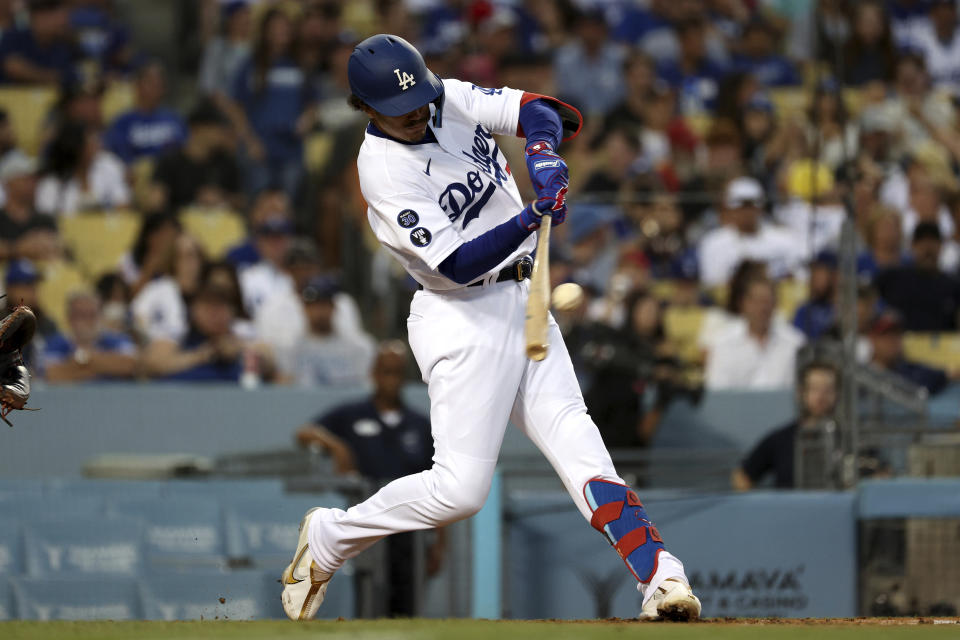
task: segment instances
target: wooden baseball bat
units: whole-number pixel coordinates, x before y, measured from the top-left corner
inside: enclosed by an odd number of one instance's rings
[[[548,349],[548,316],[551,296],[549,258],[549,243],[552,220],[551,214],[542,214],[539,232],[536,257],[531,277],[530,291],[526,309],[525,329],[526,345],[526,355],[530,360],[541,361],[546,357]]]

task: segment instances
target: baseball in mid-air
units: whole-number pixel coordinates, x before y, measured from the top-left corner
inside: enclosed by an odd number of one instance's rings
[[[559,311],[570,311],[579,307],[582,303],[584,299],[584,293],[582,287],[575,283],[563,283],[554,288],[552,295],[552,304],[555,309]]]

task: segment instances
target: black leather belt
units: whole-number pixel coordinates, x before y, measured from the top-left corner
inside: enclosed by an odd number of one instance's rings
[[[497,276],[493,282],[499,283],[510,280],[519,282],[531,278],[533,267],[533,260],[529,256],[525,256],[512,264],[500,270]],[[473,282],[467,285],[469,287],[480,286],[484,283],[484,279]]]
[[[524,256],[512,264],[500,270],[493,282],[498,283],[508,281],[515,281],[519,282],[531,278],[534,263],[532,257],[528,256]],[[482,279],[466,285],[468,287],[482,286],[486,279]],[[417,288],[422,290],[424,287],[420,284]]]

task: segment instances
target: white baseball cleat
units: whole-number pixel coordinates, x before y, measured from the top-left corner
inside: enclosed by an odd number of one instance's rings
[[[316,566],[309,551],[308,538],[309,521],[312,515],[318,508],[313,508],[306,513],[300,524],[297,548],[292,562],[284,571],[282,577],[283,590],[281,598],[285,613],[292,620],[308,620],[314,617],[325,596],[326,591],[333,574],[320,571]]]
[[[642,619],[662,619],[674,621],[693,621],[699,618],[701,610],[701,603],[686,583],[678,579],[670,578],[662,583],[644,605],[638,617]]]

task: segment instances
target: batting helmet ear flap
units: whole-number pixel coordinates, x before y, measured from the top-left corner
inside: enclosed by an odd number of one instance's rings
[[[443,87],[442,82],[438,75],[434,73],[435,78],[440,84],[440,95],[431,103],[434,105],[435,109],[433,117],[433,125],[436,129],[442,127],[442,112],[445,100],[445,91]]]

